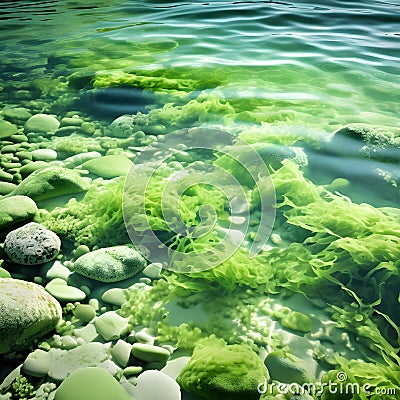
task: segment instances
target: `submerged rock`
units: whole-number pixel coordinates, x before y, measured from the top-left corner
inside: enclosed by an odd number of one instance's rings
[[[136,249],[131,246],[124,246],[124,245],[100,249],[83,255],[76,260],[74,266],[76,272],[86,277],[102,282],[117,282],[131,277],[143,270],[146,265],[146,261]]]
[[[45,114],[35,114],[26,121],[24,128],[24,133],[28,133],[32,132],[44,134],[53,134],[59,128],[60,122],[53,116]]]
[[[10,232],[6,237],[4,244],[4,249],[9,258],[17,264],[28,265],[42,264],[55,258],[59,252],[61,246],[61,242],[58,236],[53,232],[47,229],[43,226],[37,223],[32,222]]]
[[[6,198],[0,200],[0,230],[12,227],[20,223],[25,221],[27,222],[33,219],[36,214],[38,210],[35,202],[30,198],[26,196],[14,196]]]
[[[15,125],[5,120],[0,119],[0,139],[3,138],[5,138],[14,135],[16,132],[17,134],[18,129]]]
[[[134,389],[134,394],[137,395],[136,399],[145,400],[181,400],[181,395],[180,388],[176,381],[165,374],[157,370],[147,370],[140,374],[137,380],[137,385]]]
[[[94,174],[100,176],[104,178],[112,178],[127,175],[132,165],[132,161],[123,155],[109,155],[87,161],[82,165],[82,168],[85,169]]]
[[[9,195],[23,195],[28,196],[37,201],[44,200],[64,195],[72,194],[86,191],[89,187],[89,183],[84,179],[75,171],[60,167],[48,167],[36,171],[32,173],[19,184],[18,187]]]
[[[104,369],[97,367],[87,367],[76,370],[64,380],[56,391],[54,399],[57,400],[95,400],[131,400],[131,398],[128,394],[115,378]]]
[[[10,278],[0,278],[0,307],[1,311],[0,316],[0,354],[5,354],[22,348],[29,344],[32,339],[40,337],[48,333],[55,328],[61,317],[61,307],[57,301],[38,284]]]

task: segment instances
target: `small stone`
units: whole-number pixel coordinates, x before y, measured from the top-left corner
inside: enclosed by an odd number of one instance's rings
[[[72,286],[68,286],[67,282],[64,280],[59,278],[55,278],[46,285],[45,289],[58,300],[64,302],[80,301],[86,298],[86,294],[81,290]]]
[[[69,157],[68,158],[64,160],[64,165],[69,168],[73,168],[82,164],[90,160],[101,157],[101,153],[100,153],[96,151],[92,151],[92,152],[79,153]]]
[[[86,343],[90,343],[96,340],[99,336],[94,325],[90,324],[84,327],[74,329],[74,335],[79,338],[82,338]]]
[[[103,293],[101,300],[105,302],[116,306],[120,306],[126,302],[127,300],[126,291],[125,289],[117,288],[112,288]]]
[[[22,134],[16,134],[9,137],[9,140],[13,141],[15,143],[24,143],[28,142],[28,137]]]
[[[128,319],[122,317],[114,311],[108,311],[101,315],[95,319],[94,324],[98,333],[107,341],[119,339],[122,334],[125,333],[128,327]]]
[[[35,114],[26,121],[24,128],[24,132],[27,133],[33,132],[43,134],[54,134],[59,127],[60,123],[56,118],[50,115],[44,114]]]
[[[137,379],[137,386],[134,387],[135,398],[142,400],[180,400],[181,398],[180,386],[177,382],[158,370],[147,370],[140,374]]]
[[[27,108],[19,107],[5,107],[1,112],[4,118],[4,119],[16,124],[25,122],[28,119],[33,115],[30,112]]]
[[[96,313],[94,309],[88,304],[78,304],[73,311],[74,316],[79,319],[83,322],[88,323],[93,320],[96,315]]]
[[[87,170],[92,173],[107,179],[122,176],[126,176],[132,166],[132,161],[126,157],[122,155],[108,155],[102,157],[89,160],[82,164],[82,168]]]
[[[74,252],[74,258],[76,259],[85,254],[89,253],[90,251],[89,247],[85,245],[79,245],[75,251]]]
[[[62,313],[61,307],[59,303],[39,285],[34,283],[10,278],[0,278],[0,307],[1,311],[0,316],[0,354],[4,354],[21,349],[29,345],[32,339],[38,338],[52,331],[60,320]]]
[[[154,279],[159,279],[161,276],[162,268],[162,264],[160,263],[152,263],[143,269],[142,273],[149,278]]]
[[[12,182],[13,180],[13,175],[5,171],[1,168],[0,169],[0,181]]]
[[[61,242],[57,235],[43,226],[36,223],[32,222],[10,232],[6,237],[4,244],[4,249],[9,258],[15,263],[25,265],[30,265],[41,264],[50,261],[56,257],[60,250]]]
[[[32,173],[36,171],[50,166],[50,164],[46,162],[42,161],[34,161],[36,162],[31,162],[27,164],[20,168],[20,172],[22,177],[25,178]]]
[[[135,338],[138,342],[147,344],[152,345],[154,344],[154,337],[150,335],[146,332],[142,330],[143,331],[136,332],[135,337]]]
[[[138,375],[139,374],[143,371],[143,367],[139,366],[128,366],[130,367],[126,367],[123,371],[123,375],[126,376]]]
[[[62,336],[61,341],[62,348],[68,350],[75,348],[79,345],[78,344],[75,339],[72,336],[68,335],[64,335],[66,336]]]
[[[1,182],[0,180],[0,196],[6,195],[12,192],[18,186],[14,184],[9,182]],[[1,206],[0,209],[1,210]],[[1,215],[1,211],[0,212]]]
[[[131,398],[128,394],[115,378],[104,369],[99,367],[87,367],[76,370],[64,380],[56,391],[54,400],[109,400],[131,400]]]
[[[115,360],[120,366],[125,367],[128,365],[129,360],[131,352],[131,349],[132,345],[120,339],[116,343],[111,350],[111,354]]]
[[[59,261],[57,260],[53,262],[53,263],[46,273],[46,278],[50,280],[52,279],[59,278],[64,280],[67,281],[72,272]]]
[[[312,322],[310,318],[306,315],[302,313],[294,311],[292,311],[284,316],[280,321],[282,326],[293,330],[297,330],[306,333],[311,331],[312,327]]]
[[[130,246],[113,246],[115,247],[104,248],[85,254],[76,260],[74,266],[76,272],[86,277],[102,282],[116,282],[126,279],[135,275],[145,267],[146,261],[137,250]]]
[[[0,267],[0,278],[11,278],[11,274],[6,270],[4,268]]]
[[[55,150],[49,149],[36,149],[31,152],[33,161],[52,161],[57,159],[57,153]]]
[[[51,358],[49,353],[41,349],[37,349],[32,353],[28,355],[22,366],[22,371],[27,374],[34,377],[42,377],[46,376],[50,368],[51,364]]]
[[[8,197],[0,200],[0,230],[6,229],[25,221],[31,221],[38,211],[36,204],[33,200],[28,197],[24,196],[14,196],[12,197]],[[1,182],[0,185],[1,188]]]
[[[170,356],[169,351],[161,347],[142,343],[133,343],[131,353],[140,360],[147,362],[160,362],[162,363],[167,361]]]
[[[61,125],[59,126],[81,126],[83,122],[83,120],[77,116],[73,117],[65,117],[61,119]]]
[[[0,139],[11,136],[17,133],[18,132],[18,128],[13,124],[5,120],[0,119]]]

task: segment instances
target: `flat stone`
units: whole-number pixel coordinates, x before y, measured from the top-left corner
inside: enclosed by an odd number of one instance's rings
[[[107,179],[122,176],[126,176],[132,166],[132,161],[126,157],[122,155],[109,155],[93,159],[86,162],[82,164],[82,168],[87,170],[92,173]]]
[[[127,300],[126,291],[125,289],[117,288],[112,288],[103,293],[101,300],[105,302],[113,305],[120,306],[126,302]]]
[[[140,360],[147,362],[166,362],[170,356],[169,351],[161,347],[148,344],[140,343],[133,343],[131,353]]]
[[[18,186],[14,184],[9,182],[1,182],[0,180],[0,195],[6,195],[12,192],[12,191]],[[0,209],[1,210],[1,207]],[[1,214],[1,211],[0,212]]]
[[[13,124],[8,121],[1,119],[0,120],[0,139],[8,137],[13,135],[17,133],[18,132],[18,128]]]
[[[132,345],[120,339],[116,343],[111,350],[111,354],[113,358],[120,366],[125,367],[128,365],[129,360],[131,352],[131,349]]]
[[[122,334],[125,333],[128,327],[128,319],[122,317],[114,311],[108,311],[101,315],[95,319],[94,324],[98,333],[107,341],[119,339]]]
[[[27,164],[20,168],[20,172],[22,177],[25,178],[32,173],[36,171],[50,166],[50,164],[46,162],[42,161],[35,161]]]
[[[1,113],[5,119],[13,123],[20,123],[24,122],[32,116],[30,112],[27,108],[19,107],[5,107],[2,111]]]
[[[88,323],[94,319],[96,315],[96,311],[88,304],[78,304],[73,311],[74,316],[79,319],[84,323]]]
[[[153,279],[157,279],[161,277],[162,268],[162,264],[160,263],[152,263],[147,266],[147,268],[146,266],[142,272],[146,277]]]
[[[131,400],[131,398],[128,394],[115,378],[104,369],[99,367],[87,367],[75,371],[64,380],[56,391],[54,400],[111,400]]]
[[[24,128],[24,133],[28,133],[32,132],[44,134],[52,134],[59,128],[60,122],[53,116],[45,114],[35,114],[26,121]]]
[[[73,273],[59,261],[55,260],[51,266],[47,271],[46,274],[46,278],[50,280],[52,279],[59,278],[64,280],[67,281],[69,276]]]
[[[48,283],[45,287],[46,290],[58,300],[63,302],[67,302],[80,301],[86,298],[86,294],[81,290],[72,286],[68,286],[67,282],[60,278],[55,278]]]
[[[123,280],[135,275],[145,267],[146,261],[137,250],[130,246],[113,246],[115,247],[104,248],[85,254],[78,258],[75,262],[74,266],[76,272],[86,277],[102,282],[115,282]]]
[[[30,265],[41,264],[52,260],[58,255],[60,248],[61,242],[57,235],[43,226],[36,223],[32,222],[10,232],[6,237],[4,243],[4,249],[9,258],[15,263],[25,265]]]
[[[55,150],[49,149],[36,149],[31,152],[33,161],[52,161],[57,159],[57,153]]]
[[[0,200],[0,230],[12,227],[22,222],[27,222],[33,219],[38,211],[36,204],[32,199],[26,196],[15,196],[11,197],[7,197]],[[3,183],[5,182],[0,182],[0,189]]]
[[[52,331],[60,320],[62,313],[60,304],[48,293],[39,285],[34,283],[10,278],[0,278],[0,307],[1,311],[0,316],[0,354],[6,354],[12,351],[16,351],[29,345],[32,339],[38,338]]]

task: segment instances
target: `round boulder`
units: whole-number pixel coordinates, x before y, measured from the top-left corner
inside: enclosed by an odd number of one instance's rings
[[[59,253],[61,245],[61,241],[57,235],[43,226],[37,223],[32,222],[10,232],[6,237],[4,244],[4,249],[9,258],[15,263],[25,265],[30,265],[41,264],[53,260]]]
[[[31,340],[42,336],[53,330],[61,318],[62,312],[60,304],[38,284],[10,278],[0,278],[0,343],[0,354],[6,354],[20,349],[29,344]]]

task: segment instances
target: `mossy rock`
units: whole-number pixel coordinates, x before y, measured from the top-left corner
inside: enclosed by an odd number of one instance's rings
[[[42,336],[53,330],[61,317],[61,307],[59,303],[39,285],[33,283],[11,278],[0,278],[0,307],[1,311],[0,316],[0,354],[5,354],[25,348],[34,339]]]
[[[25,221],[27,222],[33,219],[38,211],[36,204],[32,199],[26,196],[17,195],[12,197],[7,197],[0,200],[0,230],[2,230],[15,226],[20,223]]]

